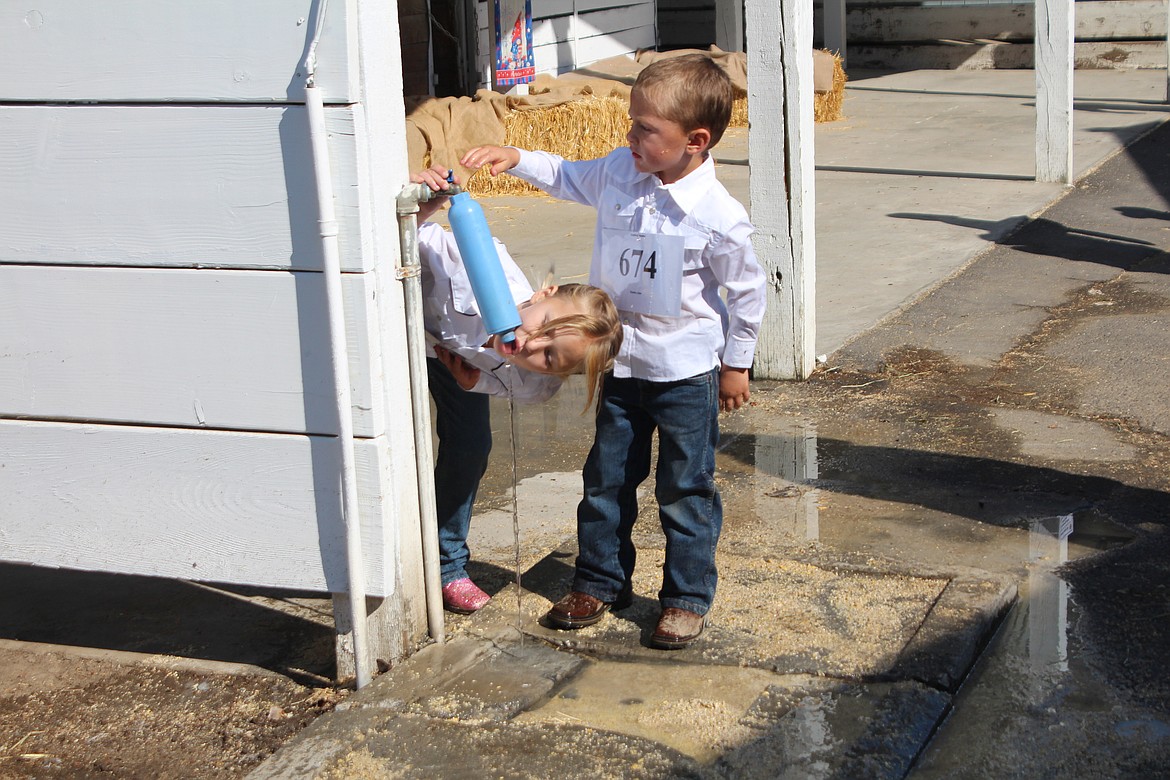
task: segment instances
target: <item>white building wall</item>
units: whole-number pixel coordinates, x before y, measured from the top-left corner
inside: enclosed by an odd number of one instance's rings
[[[337,468],[330,434],[336,426],[301,63],[313,31],[312,0],[173,0],[48,0],[0,16],[0,230],[0,524],[0,560],[38,565],[338,592],[347,590]],[[401,293],[393,272],[398,250],[393,198],[407,176],[399,55],[359,54],[359,45],[398,36],[393,6],[371,0],[331,0],[318,53],[317,83],[325,99],[343,268],[367,591],[396,601],[397,643],[423,630],[416,493]]]

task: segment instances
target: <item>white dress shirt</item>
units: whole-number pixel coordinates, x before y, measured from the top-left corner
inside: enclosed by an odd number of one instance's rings
[[[675,317],[621,310],[625,336],[614,370],[616,376],[669,382],[701,374],[724,362],[734,368],[750,368],[766,301],[765,276],[757,261],[749,238],[754,230],[742,205],[717,181],[712,159],[675,183],[663,185],[656,175],[637,171],[629,148],[619,148],[602,159],[574,162],[546,152],[520,150],[520,162],[510,172],[554,196],[592,206],[598,210],[590,282],[614,294],[601,271],[603,262],[616,262],[603,254],[606,240],[617,231],[683,237],[684,247],[681,274],[681,304]]]
[[[506,397],[510,394],[518,403],[542,402],[552,397],[562,385],[561,377],[520,369],[507,363],[498,353],[484,346],[489,339],[453,234],[437,224],[427,222],[419,226],[418,231],[424,323],[429,343],[433,340],[458,355],[482,372],[472,391]],[[516,305],[529,301],[533,294],[531,286],[502,243],[492,238]]]

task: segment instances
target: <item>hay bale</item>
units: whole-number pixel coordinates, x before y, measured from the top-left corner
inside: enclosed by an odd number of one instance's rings
[[[525,106],[509,112],[504,121],[505,144],[523,149],[548,151],[570,160],[581,160],[598,158],[625,144],[629,127],[628,102],[621,98],[584,95],[577,99],[550,106]],[[506,175],[492,178],[484,169],[475,173],[467,184],[468,191],[475,195],[515,195],[541,192],[516,177]]]
[[[814,122],[819,123],[837,121],[843,117],[842,109],[847,78],[842,66],[842,61],[839,55],[825,52],[832,60],[832,88],[815,92],[814,99]],[[747,94],[736,95],[733,106],[729,127],[748,127]]]
[[[837,121],[843,117],[844,88],[848,79],[842,65],[842,60],[839,54],[833,54],[833,80],[832,89],[824,92],[819,92],[815,95],[814,108],[814,121],[818,123]]]
[[[615,96],[600,97],[590,94],[583,95],[554,105],[517,105],[504,115],[504,145],[530,150],[541,150],[556,154],[568,160],[581,160],[599,158],[626,144],[626,136],[629,126],[627,99]],[[832,54],[832,88],[814,94],[814,121],[818,123],[835,121],[841,119],[846,77],[839,55]],[[540,190],[513,176],[505,175],[494,177],[482,170],[474,173],[466,183],[467,191],[477,196],[542,194]],[[745,92],[734,99],[730,127],[748,127],[747,96]]]
[[[748,119],[747,98],[746,94],[742,96],[738,96],[734,99],[729,127],[748,127]]]

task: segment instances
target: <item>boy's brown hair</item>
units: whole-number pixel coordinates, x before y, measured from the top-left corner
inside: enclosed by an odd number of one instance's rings
[[[589,407],[598,396],[605,373],[611,370],[623,339],[623,330],[619,314],[609,295],[599,288],[587,284],[571,283],[558,286],[551,297],[570,300],[582,309],[583,313],[556,318],[544,324],[534,333],[533,337],[551,336],[559,329],[574,331],[583,337],[586,343],[585,354],[582,364],[570,367],[565,371],[565,375],[585,373],[588,395],[585,408]]]
[[[734,99],[734,90],[730,77],[713,59],[703,54],[688,54],[654,61],[640,72],[632,89],[653,106],[655,113],[665,119],[675,122],[688,132],[700,128],[708,130],[711,134],[710,149],[720,140],[730,121]]]

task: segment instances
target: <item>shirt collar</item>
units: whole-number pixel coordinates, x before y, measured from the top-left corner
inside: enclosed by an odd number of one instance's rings
[[[698,168],[674,183],[667,185],[658,185],[661,190],[668,194],[684,213],[690,214],[711,189],[717,180],[715,170],[713,157],[709,154]]]

